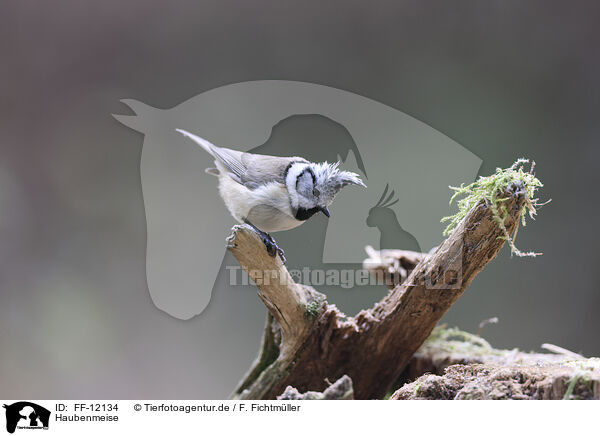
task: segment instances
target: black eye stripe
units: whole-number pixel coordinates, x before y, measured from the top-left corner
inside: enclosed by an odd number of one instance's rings
[[[296,181],[296,189],[298,186],[299,181],[304,174],[305,172],[309,172],[311,176],[313,183],[313,187],[316,183],[316,177],[313,171],[310,167],[307,167],[302,170],[302,172],[297,176]]]
[[[312,178],[313,184],[314,187],[316,184],[316,177],[311,167],[307,167],[307,169],[310,173]]]
[[[296,181],[296,188],[298,188],[298,185],[300,180],[302,176],[306,170],[304,170],[297,176]]]
[[[301,161],[293,161],[289,163],[284,170],[283,175],[283,180],[285,181],[287,178],[287,176],[292,166],[298,163],[304,163]]]

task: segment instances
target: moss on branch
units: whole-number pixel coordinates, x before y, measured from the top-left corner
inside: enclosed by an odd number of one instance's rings
[[[511,254],[536,257],[542,253],[528,252],[523,252],[516,247],[515,242],[519,224],[526,225],[526,212],[533,219],[536,214],[536,208],[543,205],[535,196],[538,189],[544,186],[534,173],[535,162],[531,162],[529,171],[524,170],[524,166],[529,163],[528,159],[520,158],[510,167],[505,169],[497,168],[495,174],[486,177],[482,177],[467,186],[463,184],[459,187],[449,187],[455,192],[450,200],[450,204],[457,199],[458,210],[456,214],[442,218],[441,222],[449,222],[443,233],[445,237],[449,235],[475,205],[482,200],[489,206],[494,220],[503,232],[502,238],[506,240],[511,250]],[[519,220],[511,236],[504,224],[508,212],[504,203],[509,199],[505,194],[506,190],[513,191],[514,195],[525,194],[525,201],[519,213]]]

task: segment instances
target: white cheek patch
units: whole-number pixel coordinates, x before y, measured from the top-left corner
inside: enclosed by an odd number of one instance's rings
[[[297,209],[299,204],[299,197],[296,188],[296,184],[298,176],[310,165],[306,163],[298,162],[291,165],[286,176],[285,182],[290,197],[291,205],[293,209]]]

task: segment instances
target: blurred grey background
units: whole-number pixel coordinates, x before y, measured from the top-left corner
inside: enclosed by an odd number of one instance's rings
[[[494,346],[532,350],[547,341],[587,355],[599,355],[600,295],[593,273],[598,261],[596,224],[599,211],[596,190],[599,158],[600,60],[598,56],[600,5],[593,2],[503,1],[297,2],[153,2],[108,0],[102,3],[57,1],[46,3],[23,0],[0,5],[0,48],[2,55],[0,102],[0,396],[7,398],[223,398],[230,392],[256,355],[264,320],[262,305],[251,288],[216,290],[206,312],[190,321],[177,320],[158,310],[150,300],[145,277],[146,230],[139,171],[143,136],[119,124],[110,114],[127,112],[118,100],[132,97],[158,108],[170,108],[199,93],[226,84],[249,80],[282,79],[319,83],[367,96],[415,117],[450,137],[484,160],[480,173],[484,176],[522,156],[536,160],[538,176],[546,183],[541,196],[553,200],[519,235],[518,246],[545,253],[537,259],[510,258],[507,249],[483,271],[443,320],[472,332],[483,319],[498,315],[499,324],[486,327],[483,334]]]

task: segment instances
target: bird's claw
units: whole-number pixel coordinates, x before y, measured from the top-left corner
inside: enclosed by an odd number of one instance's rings
[[[275,257],[278,253],[283,265],[287,262],[284,253],[284,251],[280,248],[269,234],[264,234],[266,235],[262,238],[268,254],[272,257]]]
[[[286,264],[286,258],[284,254],[284,252],[281,248],[277,247],[277,251],[281,260],[284,265]]]
[[[259,235],[265,246],[268,254],[272,257],[275,257],[278,253],[283,264],[287,263],[283,250],[279,247],[271,236],[271,235],[259,229],[247,220],[243,221],[248,225]]]
[[[265,245],[267,252],[271,257],[275,257],[275,256],[277,253],[277,246],[272,241],[267,238],[265,238],[264,237],[263,242]]]

